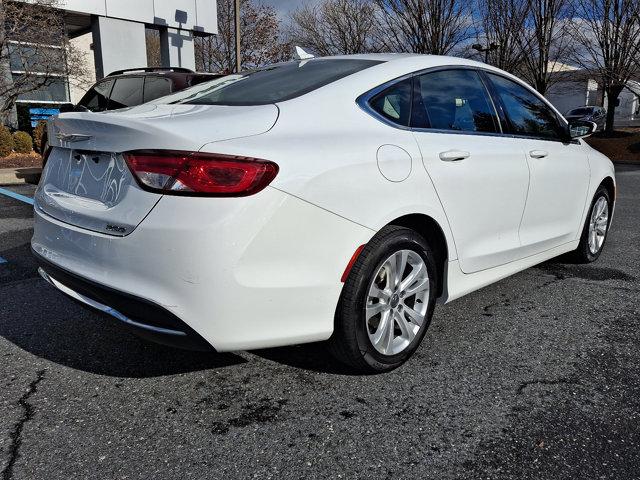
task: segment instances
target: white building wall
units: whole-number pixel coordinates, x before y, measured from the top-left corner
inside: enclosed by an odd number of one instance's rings
[[[72,39],[69,42],[75,47],[76,51],[84,52],[84,67],[85,75],[81,76],[72,74],[69,78],[69,90],[71,103],[77,104],[88,89],[94,84],[96,80],[94,56],[91,47],[93,40],[91,32]]]
[[[633,92],[637,88],[640,94],[640,85],[636,82],[629,82],[630,88],[623,89],[618,98],[619,104],[615,112],[615,122],[619,125],[628,125],[637,123],[640,118],[640,101],[637,94]]]
[[[105,15],[111,17],[136,21],[145,23],[153,23],[154,11],[154,0],[110,0],[105,3]],[[83,4],[85,0],[81,0]]]
[[[552,85],[545,96],[556,108],[560,113],[564,114],[569,110],[582,106],[587,105],[589,100],[589,94],[587,85],[587,81],[562,81]]]
[[[110,17],[156,25],[197,31],[212,34],[217,34],[217,23],[216,0],[61,0],[60,8],[75,12]]]
[[[93,26],[93,42],[97,77],[101,78],[116,70],[145,67],[147,66],[147,54],[146,47],[145,24],[106,17],[98,17]]]
[[[188,68],[192,70],[196,70],[194,40],[192,33],[188,31],[169,28],[161,31],[161,57],[162,65],[176,67]]]

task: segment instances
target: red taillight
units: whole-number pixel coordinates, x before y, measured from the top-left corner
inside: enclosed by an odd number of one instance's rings
[[[217,154],[165,151],[136,151],[123,154],[126,162],[142,188],[160,193],[181,195],[226,196],[235,197],[252,195],[262,190],[274,179],[278,172],[278,167],[275,163],[258,159]]]

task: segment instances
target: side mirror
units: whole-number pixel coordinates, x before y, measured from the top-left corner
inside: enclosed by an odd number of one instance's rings
[[[597,128],[597,124],[593,122],[580,120],[573,120],[569,122],[569,134],[571,139],[575,139],[584,138],[589,136],[596,132]]]

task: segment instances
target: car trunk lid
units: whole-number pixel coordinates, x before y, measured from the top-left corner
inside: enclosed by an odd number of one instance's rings
[[[163,195],[142,190],[127,165],[122,152],[151,149],[197,151],[206,143],[260,134],[269,130],[277,120],[278,110],[274,104],[255,107],[235,107],[192,105],[144,105],[132,109],[106,113],[80,113],[66,114],[53,119],[49,125],[50,152],[35,197],[37,209],[58,220],[74,226],[116,236],[125,236],[132,232],[154,207]]]

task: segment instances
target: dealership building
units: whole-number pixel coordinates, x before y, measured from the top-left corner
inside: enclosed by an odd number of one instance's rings
[[[17,102],[33,111],[37,107],[43,110],[52,109],[64,102],[77,102],[92,83],[114,71],[148,66],[148,38],[159,39],[161,66],[183,67],[195,70],[194,39],[198,36],[217,34],[217,0],[61,0],[59,7],[63,12],[67,33],[74,46],[86,54],[87,70],[92,74],[87,78],[68,78],[62,75],[59,80],[47,87],[25,95]],[[19,75],[20,71],[13,71],[13,75]]]

